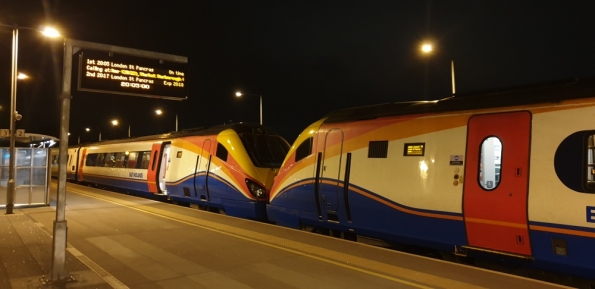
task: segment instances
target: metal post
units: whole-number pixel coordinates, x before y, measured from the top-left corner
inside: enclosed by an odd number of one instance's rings
[[[262,125],[263,124],[262,113],[263,112],[262,109],[263,111],[262,106],[262,95],[260,95],[260,125]]]
[[[176,119],[175,128],[176,133],[178,130],[178,115],[176,112],[176,116],[175,121]]]
[[[128,128],[128,136],[130,139],[131,135],[131,125],[129,125]]]
[[[70,39],[65,39],[64,44],[63,79],[61,101],[61,116],[60,135],[59,158],[59,173],[56,206],[56,220],[54,221],[53,240],[53,246],[51,278],[52,282],[67,280],[72,278],[65,270],[65,255],[67,240],[67,222],[65,218],[66,178],[66,169],[68,157],[68,137],[70,114],[71,86],[72,57],[73,53],[73,46]]]
[[[454,66],[454,62],[455,61],[451,60],[451,70],[452,86],[452,93],[454,97],[455,94],[455,77]]]
[[[18,44],[18,29],[16,25],[14,25],[13,30],[12,55],[12,66],[11,98],[10,121],[10,147],[9,170],[9,179],[7,185],[7,197],[6,214],[13,214],[14,202],[16,185],[15,182],[15,123],[16,101],[17,83]]]

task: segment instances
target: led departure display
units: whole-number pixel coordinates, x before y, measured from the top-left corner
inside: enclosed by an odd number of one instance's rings
[[[82,50],[79,54],[79,61],[78,90],[83,91],[151,97],[178,99],[187,99],[187,63],[180,63],[103,51]]]

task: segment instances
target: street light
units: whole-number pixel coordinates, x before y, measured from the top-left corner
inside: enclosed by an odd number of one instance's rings
[[[178,115],[176,112],[175,119],[175,130],[177,133],[178,129]],[[161,116],[163,113],[164,112],[160,109],[156,109],[158,110],[155,110],[156,115]]]
[[[422,44],[420,49],[424,55],[425,54],[428,55],[432,53],[433,51],[433,45],[430,43],[427,42]],[[455,77],[454,64],[454,60],[451,60],[451,72],[452,90],[452,94],[454,97],[455,93]],[[426,68],[426,79],[427,77],[427,66]]]
[[[111,122],[111,124],[115,127],[117,127],[119,125],[119,121],[117,119],[113,119]],[[128,137],[132,136],[131,135],[131,126],[129,123],[128,128]],[[116,139],[117,137],[117,131],[116,133]]]
[[[240,97],[244,95],[248,95],[257,96],[260,98],[260,125],[264,124],[263,123],[262,118],[262,95],[250,94],[241,93],[242,92],[238,92],[240,91],[236,92],[236,97]]]
[[[81,134],[79,134],[78,137],[78,144],[82,143],[81,142]],[[86,127],[88,128],[85,128],[85,130],[87,133],[90,132],[90,128]]]
[[[15,191],[15,182],[14,178],[15,170],[15,121],[19,120],[23,117],[17,113],[16,108],[17,82],[19,76],[17,71],[18,67],[18,33],[19,29],[18,25],[8,25],[0,23],[0,26],[8,27],[12,28],[13,33],[12,42],[12,65],[11,76],[12,80],[11,85],[11,98],[10,121],[10,142],[9,179],[7,185],[7,195],[6,214],[13,214]],[[57,37],[61,35],[54,29],[49,27],[42,31],[42,35],[49,37]],[[21,27],[21,29],[30,30],[37,30],[29,27]]]

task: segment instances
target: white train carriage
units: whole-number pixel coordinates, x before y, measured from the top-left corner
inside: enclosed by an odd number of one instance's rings
[[[267,210],[270,222],[295,228],[316,227],[350,236],[358,235],[434,248],[444,252],[511,259],[529,266],[591,278],[595,276],[595,132],[595,80],[576,81],[450,98],[438,101],[395,103],[335,111],[305,129],[293,145],[276,178]]]

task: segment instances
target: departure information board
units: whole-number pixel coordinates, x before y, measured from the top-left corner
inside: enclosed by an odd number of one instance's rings
[[[83,91],[150,97],[177,99],[181,100],[186,99],[188,94],[187,77],[188,72],[187,63],[181,63],[104,51],[97,51],[85,49],[79,53],[78,90]]]

